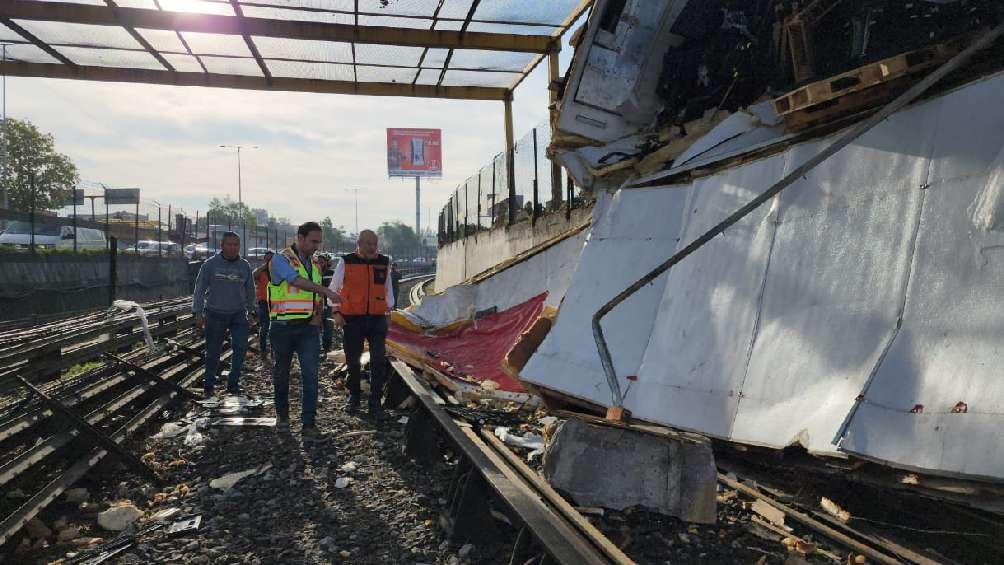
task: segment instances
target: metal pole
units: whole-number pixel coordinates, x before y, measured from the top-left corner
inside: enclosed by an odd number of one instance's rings
[[[117,257],[118,241],[116,237],[113,236],[108,239],[109,245],[109,307],[114,303],[116,297],[117,275]]]
[[[961,53],[957,55],[866,120],[849,129],[831,144],[721,222],[707,231],[664,262],[618,294],[599,309],[592,318],[593,335],[612,396],[613,406],[623,407],[623,396],[610,353],[603,332],[601,321],[605,316],[626,299],[723,232],[835,154],[920,96],[948,74],[963,66],[978,52],[990,46],[1004,34],[1004,23],[986,34]],[[844,425],[851,420],[856,404]],[[842,428],[837,437],[843,434]]]
[[[172,216],[172,206],[173,205],[169,204],[168,217],[168,227],[167,225],[168,231],[168,242],[172,241],[171,240]]]
[[[511,91],[508,91],[504,99],[506,148],[506,162],[508,193],[508,218],[507,222],[509,226],[515,223],[517,210],[516,201],[516,193],[514,169],[514,143],[513,124],[512,103],[513,97]]]
[[[3,131],[2,140],[3,146],[2,165],[3,169],[0,173],[0,184],[2,184],[2,205],[5,210],[9,208],[8,185],[7,180],[8,174],[7,151],[7,135],[6,100],[6,71],[2,75],[2,115]],[[2,51],[3,61],[6,62],[7,58],[6,42],[2,47]]]
[[[134,251],[137,255],[139,253],[138,249],[139,235],[139,201],[138,199],[135,205],[134,230]]]
[[[35,174],[33,171],[30,176],[31,190],[30,223],[30,252],[34,254],[36,250],[35,247],[35,217],[36,195],[36,179]]]
[[[91,201],[92,215],[92,223],[96,223],[95,214],[95,202],[96,196],[92,196],[90,197],[89,197]]]
[[[416,225],[415,229],[416,233],[420,237],[420,182],[421,177],[417,175],[415,176],[416,183]]]
[[[106,234],[110,234],[109,210],[109,206],[106,198],[104,201],[106,209],[105,222],[105,230]]]
[[[157,225],[158,233],[158,256],[162,255],[161,243],[162,241],[162,221],[161,208],[158,204],[158,227]]]
[[[537,129],[533,127],[532,134],[533,145],[534,173],[532,198],[531,221],[531,225],[535,225],[538,217],[538,206],[539,198],[538,189],[539,185],[538,164],[538,154],[537,133]]]
[[[73,235],[74,253],[77,253],[78,249],[77,234],[77,212],[76,193],[74,190],[73,203]]]

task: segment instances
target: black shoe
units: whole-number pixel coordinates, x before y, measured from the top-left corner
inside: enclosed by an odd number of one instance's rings
[[[318,429],[315,424],[303,424],[301,432],[301,437],[304,442],[314,442],[323,439],[323,434]]]
[[[204,395],[204,399],[209,399],[213,397],[214,395],[214,388],[210,387],[204,387],[203,389]]]
[[[242,394],[243,392],[242,388],[238,385],[232,387],[230,386],[227,387],[227,394],[234,395],[238,396]]]
[[[380,401],[374,402],[371,401],[368,406],[368,416],[375,421],[379,422],[385,420],[385,413],[382,406],[379,402]]]
[[[358,412],[360,407],[360,397],[351,394],[346,405],[346,411],[353,414]]]
[[[278,416],[277,419],[275,428],[276,432],[281,433],[288,433],[290,429],[289,424],[289,420],[288,416]]]

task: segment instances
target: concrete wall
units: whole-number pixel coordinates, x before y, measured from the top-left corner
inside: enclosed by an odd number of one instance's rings
[[[93,309],[107,306],[109,295],[109,259],[107,254],[80,254],[46,253],[35,255],[24,253],[0,253],[0,320],[10,320]],[[198,263],[191,266],[185,259],[178,257],[145,257],[120,254],[117,259],[117,287],[116,298],[144,302],[183,296],[191,292]]]
[[[539,219],[535,226],[526,221],[509,227],[498,227],[492,230],[479,233],[446,245],[440,248],[437,255],[437,268],[435,290],[440,291],[465,281],[515,256],[588,222],[592,214],[592,207],[573,209],[571,220],[566,220],[563,214],[550,215]]]

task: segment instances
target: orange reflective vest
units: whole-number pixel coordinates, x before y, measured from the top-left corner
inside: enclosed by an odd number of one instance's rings
[[[285,279],[279,285],[269,284],[268,289],[270,320],[298,320],[311,318],[316,311],[320,312],[322,297],[313,292],[304,290],[289,284]],[[292,246],[284,249],[280,252],[287,260],[292,268],[297,271],[299,276],[316,284],[321,285],[321,271],[315,255],[311,260],[312,269],[309,274]]]
[[[344,277],[341,291],[342,301],[338,309],[344,315],[385,315],[389,310],[387,302],[386,289],[390,266],[390,258],[384,255],[379,255],[373,259],[364,259],[354,253],[343,256],[344,266]]]

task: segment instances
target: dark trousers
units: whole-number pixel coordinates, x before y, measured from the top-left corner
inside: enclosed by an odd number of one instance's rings
[[[297,355],[300,365],[302,402],[301,419],[304,425],[313,425],[315,420],[318,390],[319,338],[319,327],[305,323],[290,323],[272,322],[270,329],[270,339],[272,344],[274,399],[277,416],[284,419],[289,417],[289,378],[293,355]]]
[[[238,388],[248,342],[249,326],[246,313],[242,310],[234,313],[225,313],[208,310],[204,313],[206,317],[206,355],[203,385],[205,389],[212,389],[215,385],[224,340],[227,332],[231,334],[231,343],[233,351],[227,385],[229,390]]]
[[[263,354],[267,352],[268,335],[270,324],[268,301],[258,301],[257,306],[258,312],[257,310],[259,329],[258,327],[260,352]]]
[[[334,322],[331,318],[331,308],[326,305],[323,312],[322,325],[322,354],[331,351],[333,340]]]
[[[357,316],[345,316],[344,337],[344,349],[348,371],[348,387],[351,396],[357,400],[360,396],[360,379],[361,367],[360,360],[364,347],[364,341],[368,343],[370,355],[370,386],[371,392],[369,401],[370,407],[379,407],[386,375],[385,340],[388,328],[388,317],[383,315],[361,315]]]

